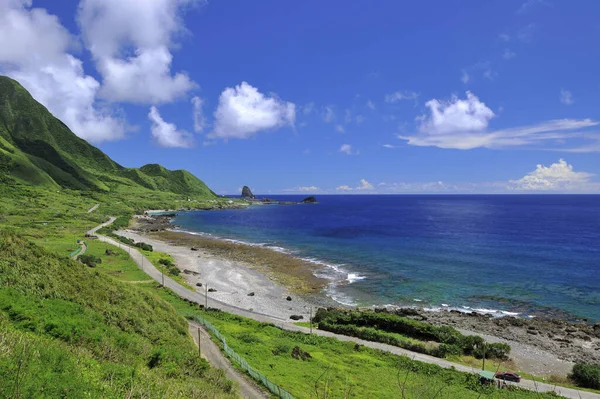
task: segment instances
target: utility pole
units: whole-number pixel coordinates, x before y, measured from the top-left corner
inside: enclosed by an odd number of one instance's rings
[[[163,288],[165,286],[164,279],[164,266],[165,268],[164,264],[162,268],[161,268],[162,284]]]
[[[483,345],[483,355],[482,370],[485,370],[485,365],[486,349],[486,342],[484,342]]]
[[[199,355],[201,358],[201,333],[200,328],[199,326],[197,330],[198,336],[198,345]]]
[[[309,322],[310,328],[310,334],[312,334],[312,307],[311,305],[310,310]]]
[[[208,291],[208,284],[205,284],[205,309],[206,311],[208,307],[207,307]]]

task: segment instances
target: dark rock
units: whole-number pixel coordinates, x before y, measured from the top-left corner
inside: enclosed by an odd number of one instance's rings
[[[197,285],[195,286],[202,287],[203,286],[201,282],[199,282],[195,284]]]
[[[291,296],[287,296],[286,300],[288,301],[292,301],[292,300]]]
[[[252,296],[250,297],[255,296],[255,293],[253,292],[251,292],[246,295],[248,296]]]
[[[302,351],[300,347],[297,346],[292,349],[292,351],[291,355],[294,359],[301,360],[306,360],[312,357],[308,352]]]
[[[318,203],[315,197],[313,196],[309,196],[302,200],[301,203],[315,204]]]
[[[198,251],[199,249],[195,247],[191,247],[191,251]]]
[[[529,330],[526,330],[527,333],[533,335],[538,335],[538,332],[535,330],[527,329]]]
[[[301,315],[291,315],[290,318],[291,319],[296,321],[299,320],[303,319],[303,316]]]
[[[209,288],[208,291],[209,292],[217,292],[217,290],[213,288]]]
[[[112,256],[117,255],[117,253],[109,249],[106,249],[105,254],[105,255]]]
[[[248,186],[244,186],[242,190],[242,192],[241,197],[244,199],[256,199],[256,197],[252,192]]]
[[[193,272],[191,270],[185,269],[183,270],[184,274],[192,274]]]

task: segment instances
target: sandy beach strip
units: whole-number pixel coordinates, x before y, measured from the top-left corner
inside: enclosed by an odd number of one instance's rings
[[[210,297],[240,308],[290,320],[291,315],[301,315],[307,322],[311,308],[327,303],[327,298],[320,294],[322,289],[329,281],[313,276],[311,271],[314,266],[309,264],[299,268],[292,256],[278,253],[269,249],[254,247],[194,236],[179,232],[164,231],[155,233],[143,233],[133,230],[120,230],[115,234],[152,245],[155,251],[167,253],[172,256],[190,286],[195,287],[197,292],[204,293],[207,288],[217,290],[209,293]],[[272,269],[271,265],[276,263],[277,267]],[[237,246],[233,251],[231,246]]]

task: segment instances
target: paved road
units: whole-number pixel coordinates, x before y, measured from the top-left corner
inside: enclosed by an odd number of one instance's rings
[[[201,351],[202,357],[209,361],[210,364],[217,368],[224,370],[228,378],[238,383],[240,388],[240,392],[243,398],[258,399],[269,399],[271,396],[258,386],[243,373],[234,368],[216,343],[212,341],[208,332],[199,324],[193,322],[189,322],[189,331],[193,338],[197,346],[198,344],[198,331],[200,331]]]
[[[205,298],[204,294],[192,291],[184,287],[167,276],[163,276],[161,272],[153,266],[149,260],[134,248],[128,246],[108,237],[98,235],[99,240],[115,245],[127,251],[138,266],[157,282],[162,283],[164,277],[164,286],[170,289],[182,298],[201,304],[207,303],[209,307],[217,308],[230,313],[249,318],[262,322],[273,323],[286,330],[308,333],[310,328],[298,326],[287,320],[265,314],[253,312],[210,298]],[[460,371],[478,373],[478,369],[423,354],[413,352],[397,347],[381,343],[362,340],[358,338],[313,329],[313,333],[317,335],[336,338],[337,340],[358,343],[365,346],[399,355],[403,355],[423,362],[436,364],[445,368],[453,367]],[[563,397],[575,399],[600,399],[600,394],[577,390],[529,380],[521,380],[519,387],[539,392],[555,392]],[[94,232],[116,220],[111,217],[109,221],[88,232]]]
[[[86,212],[89,213],[90,213],[96,210],[100,205],[101,204],[97,204],[91,208]]]

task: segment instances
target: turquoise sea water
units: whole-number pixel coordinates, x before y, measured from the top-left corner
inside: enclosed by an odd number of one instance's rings
[[[184,230],[270,247],[274,250],[285,251],[323,265],[319,274],[332,281],[325,293],[341,303],[352,305],[417,305],[432,308],[478,309],[483,312],[528,316],[549,315],[556,317],[578,316],[600,321],[600,196],[542,195],[473,196],[320,196],[316,205],[279,205],[255,206],[242,210],[208,211],[182,213],[173,221]],[[270,197],[278,199],[298,200],[303,197],[285,196]]]

